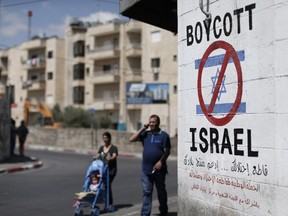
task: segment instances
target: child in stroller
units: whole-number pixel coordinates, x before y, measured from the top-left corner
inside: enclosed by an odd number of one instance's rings
[[[98,206],[95,204],[104,203],[105,205],[105,211],[110,212],[114,210],[109,208],[109,187],[104,187],[109,181],[109,168],[107,164],[104,160],[98,159],[94,159],[88,168],[85,178],[85,182],[83,186],[83,192],[77,193],[75,199],[77,200],[73,207],[75,207],[74,214],[75,216],[79,216],[83,215],[83,207],[90,207],[92,216],[96,216],[100,215],[100,211]]]
[[[75,207],[81,203],[79,201],[86,199],[89,199],[89,196],[95,196],[98,188],[100,179],[100,175],[99,171],[95,171],[91,173],[89,177],[91,183],[89,187],[89,191],[87,192],[83,192],[75,193],[75,195],[78,196],[74,198],[78,201],[72,206]]]

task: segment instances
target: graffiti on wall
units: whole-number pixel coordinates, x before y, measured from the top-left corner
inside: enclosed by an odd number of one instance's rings
[[[252,208],[258,210],[267,203],[263,194],[264,189],[263,180],[268,178],[274,172],[270,165],[262,159],[264,154],[255,142],[255,127],[251,126],[246,127],[241,123],[246,116],[240,120],[236,117],[247,113],[247,101],[241,97],[245,87],[242,75],[250,71],[243,71],[243,66],[246,60],[246,54],[249,50],[241,43],[236,42],[239,49],[234,48],[233,43],[239,34],[247,34],[254,29],[256,3],[251,3],[231,11],[227,11],[220,15],[215,14],[210,20],[197,21],[193,24],[186,25],[186,46],[199,50],[204,46],[194,47],[202,43],[208,44],[200,58],[193,59],[196,78],[193,86],[197,85],[197,94],[198,100],[193,105],[196,111],[195,115],[197,123],[193,126],[186,129],[188,139],[185,145],[188,150],[180,160],[185,169],[185,179],[189,180],[186,185],[192,196],[205,199],[217,203],[221,200],[230,208],[228,201],[240,209]],[[229,43],[222,39],[231,38]]]

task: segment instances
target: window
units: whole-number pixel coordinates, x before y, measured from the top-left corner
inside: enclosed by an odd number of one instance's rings
[[[177,55],[173,55],[173,61],[176,62],[177,60]]]
[[[37,81],[38,80],[38,76],[34,74],[35,75],[31,75],[30,79],[33,81]]]
[[[152,58],[151,61],[151,65],[152,71],[154,78],[154,79],[156,82],[159,78],[159,72],[160,62],[160,58]]]
[[[161,35],[160,31],[152,31],[151,34],[151,42],[153,43],[161,41]]]
[[[111,65],[103,65],[102,69],[103,67],[103,73],[110,73],[111,71]]]
[[[160,58],[152,58],[151,61],[151,67],[154,68],[159,68],[160,66]]]
[[[76,43],[75,42],[73,47],[74,53],[74,57],[83,57],[85,54],[85,42],[83,41],[78,41]]]
[[[159,77],[159,73],[154,73],[153,76],[154,77],[154,81],[158,81]]]
[[[73,68],[73,79],[76,80],[83,80],[85,75],[84,72],[85,68],[85,64],[81,63],[74,65]]]
[[[73,103],[78,104],[84,104],[84,92],[85,90],[84,86],[77,86],[73,87]]]
[[[174,84],[173,89],[174,94],[177,94],[177,85],[175,85]]]
[[[48,80],[52,80],[53,78],[53,72],[48,72],[47,74],[47,78]]]
[[[48,58],[53,58],[53,51],[49,51],[48,54]]]

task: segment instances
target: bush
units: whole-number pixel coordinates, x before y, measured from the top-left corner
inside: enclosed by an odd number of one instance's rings
[[[97,129],[99,128],[103,128],[105,129],[109,128],[113,128],[113,123],[109,116],[97,116],[97,112],[96,114],[92,114],[87,111],[80,108],[76,108],[72,106],[66,107],[63,112],[60,109],[60,107],[56,105],[52,110],[55,122],[61,122],[62,127],[71,128],[90,128],[92,127]]]

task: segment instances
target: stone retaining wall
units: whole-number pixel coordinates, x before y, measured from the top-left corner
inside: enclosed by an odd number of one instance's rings
[[[81,128],[69,128],[49,129],[45,128],[29,127],[29,132],[26,143],[28,145],[41,145],[51,147],[75,148],[80,149],[98,149],[103,143],[101,136],[103,132],[108,131],[112,134],[112,143],[118,147],[120,153],[142,153],[142,146],[140,142],[130,142],[129,139],[132,133],[128,132],[119,131],[107,129],[109,130],[102,129],[98,130],[94,130]],[[177,156],[177,138],[171,138],[171,146],[172,144],[171,155]]]

